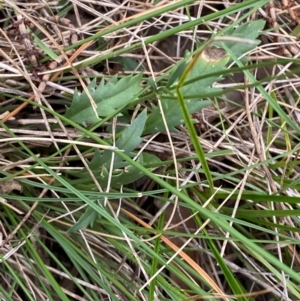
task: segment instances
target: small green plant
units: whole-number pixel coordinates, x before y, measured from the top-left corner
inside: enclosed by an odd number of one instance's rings
[[[136,155],[135,149],[142,140],[142,136],[167,131],[176,132],[179,125],[186,124],[201,163],[206,166],[205,172],[211,186],[213,186],[209,171],[193,125],[195,121],[191,119],[190,115],[212,104],[208,98],[222,93],[222,89],[213,87],[214,83],[222,80],[224,71],[230,60],[230,56],[222,51],[223,48],[207,47],[211,44],[219,44],[223,41],[227,43],[234,54],[239,57],[251,50],[260,42],[256,39],[265,25],[264,21],[259,20],[254,22],[244,24],[236,29],[229,30],[231,37],[221,37],[213,39],[205,44],[195,55],[187,53],[185,58],[170,70],[169,81],[163,81],[156,90],[151,90],[151,86],[144,89],[141,82],[142,74],[134,76],[123,76],[120,80],[115,76],[106,83],[103,78],[97,87],[95,79],[87,87],[97,106],[95,109],[85,91],[80,94],[75,90],[72,103],[65,116],[74,122],[84,125],[94,125],[104,119],[112,118],[116,115],[121,116],[128,116],[132,106],[139,102],[139,98],[143,99],[148,95],[151,108],[150,112],[143,111],[129,127],[119,132],[116,146],[127,154],[132,156]],[[114,159],[113,169],[117,175],[113,175],[111,185],[115,188],[135,181],[144,175],[117,156]],[[97,150],[94,159],[89,163],[91,170],[102,176],[96,178],[103,188],[107,182],[111,157],[111,151],[106,151],[101,155]],[[161,99],[163,113],[156,103],[155,96]],[[76,176],[86,178],[87,171],[83,171]],[[138,156],[138,162],[143,164],[143,153]],[[148,163],[155,163],[159,159],[152,156],[153,161]],[[163,121],[162,113],[166,121],[167,129]]]
[[[91,3],[87,6],[83,1],[37,2],[34,10],[23,1],[4,1],[1,12],[4,16],[0,88],[1,113],[5,120],[1,122],[0,237],[0,300],[112,300],[116,301],[197,300],[251,301],[258,300],[300,300],[298,247],[299,243],[299,113],[297,108],[299,96],[299,64],[295,22],[296,5],[287,8],[283,1],[256,0],[238,1],[206,1],[180,0],[143,3],[139,1]],[[18,112],[13,119],[6,112]]]

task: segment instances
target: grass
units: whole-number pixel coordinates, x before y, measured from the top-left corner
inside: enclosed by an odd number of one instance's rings
[[[293,18],[299,13],[296,6],[285,7],[282,1],[246,1],[240,2],[179,1],[89,3],[73,1],[23,4],[4,0],[1,5],[1,54],[4,59],[0,62],[1,132],[1,181],[0,292],[1,300],[286,300],[300,300],[299,247],[299,157],[298,64],[297,24]],[[34,68],[31,54],[23,46],[25,38],[33,44],[40,67]],[[20,35],[20,24],[24,21],[33,38],[26,34]],[[52,16],[61,16],[60,22]]]

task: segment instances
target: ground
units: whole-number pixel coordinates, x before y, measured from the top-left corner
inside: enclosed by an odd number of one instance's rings
[[[74,1],[44,1],[14,2],[5,0],[0,3],[1,26],[0,95],[1,110],[0,145],[1,174],[0,191],[0,300],[300,300],[299,281],[299,169],[298,164],[299,142],[299,49],[300,3],[296,1],[227,1]]]

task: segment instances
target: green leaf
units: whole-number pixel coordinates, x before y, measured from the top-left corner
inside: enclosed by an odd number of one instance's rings
[[[260,40],[255,40],[257,38],[265,26],[266,22],[263,20],[255,20],[257,21],[253,21],[245,23],[241,25],[234,29],[233,27],[229,28],[226,32],[226,36],[231,36],[235,37],[251,39],[256,41],[256,45],[260,44]],[[252,44],[232,42],[226,42],[226,46],[235,54],[235,56],[239,57],[244,54],[253,49],[255,45]],[[225,42],[218,42],[214,44],[217,45],[223,45],[221,44]],[[245,60],[247,60],[247,57],[244,57]]]
[[[112,177],[112,186],[116,188],[118,188],[122,185],[124,185],[132,183],[136,181],[142,177],[143,175],[144,177],[144,173],[142,172],[134,166],[133,165],[129,165],[131,166],[126,167],[116,176]],[[143,157],[142,155],[138,158],[137,162],[141,164],[143,164]]]
[[[203,102],[199,102],[203,95],[211,94],[219,92],[223,90],[212,86],[214,83],[223,80],[222,73],[230,59],[223,49],[215,46],[207,48],[199,57],[196,63],[190,71],[185,81],[186,83],[181,89],[181,91],[185,100],[190,114],[194,113],[210,105],[211,103],[207,101]],[[265,26],[265,21],[259,20],[258,21],[250,22],[243,24],[235,29],[230,27],[226,32],[226,36],[231,36],[252,39],[257,38],[260,32]],[[167,122],[170,131],[176,131],[175,127],[181,125],[183,121],[180,109],[174,101],[169,99],[164,99],[162,94],[162,103],[163,109]],[[144,134],[150,134],[165,131],[159,108],[153,105],[152,106],[153,110],[148,119],[146,124],[146,128]],[[179,63],[177,68],[171,75],[166,87],[169,87],[175,83],[182,74],[187,66],[187,61],[191,58],[187,57]],[[238,56],[250,50],[255,46],[254,44],[234,43],[226,42],[231,50]],[[210,76],[210,73],[220,72],[220,75]],[[222,45],[221,41],[214,44],[217,45]],[[208,76],[198,80],[198,78],[206,75]]]
[[[143,152],[143,157],[144,165],[160,165],[162,161],[161,160],[160,158],[153,154],[149,153]]]
[[[167,124],[170,131],[177,132],[175,127],[183,124],[183,119],[180,108],[178,105],[176,100],[170,99],[162,99],[162,106]],[[147,120],[145,129],[144,134],[145,135],[161,132],[165,132],[166,130],[162,119],[161,114],[159,107],[152,104],[152,112],[149,116]],[[203,101],[195,101],[187,100],[187,105],[190,115],[212,104],[212,102],[207,100]]]
[[[220,73],[223,71],[230,58],[223,49],[218,47],[212,46],[203,51],[190,71],[185,81],[187,83],[181,89],[181,91],[185,100],[192,98],[196,98],[201,99],[201,95],[222,91],[222,89],[212,87],[212,84],[223,79],[221,76],[209,76],[209,74],[220,71]],[[207,74],[208,76],[197,81],[197,78],[204,75]]]
[[[146,110],[144,110],[132,123],[129,127],[125,128],[116,143],[116,146],[121,150],[127,155],[131,157],[135,155],[130,153],[135,150],[135,149],[142,141],[141,135],[142,135],[146,120]],[[95,166],[97,169],[101,166],[106,166],[106,168],[109,168],[112,157],[111,151],[105,151],[101,154],[100,150],[95,150],[95,154],[94,157],[89,165],[93,171]],[[124,162],[119,156],[115,156],[114,161],[114,169],[124,167],[128,165],[128,163]]]
[[[192,114],[212,104],[212,101],[203,101],[201,96],[204,94],[221,91],[223,90],[212,87],[212,84],[223,79],[221,76],[211,76],[205,77],[200,80],[196,79],[201,76],[218,71],[222,72],[229,60],[229,56],[225,54],[223,49],[215,47],[210,47],[200,55],[196,63],[190,71],[186,79],[187,84],[182,87],[181,91],[184,97],[189,114]],[[170,131],[177,131],[175,127],[184,123],[183,117],[180,108],[175,100],[168,98],[164,99],[165,95],[161,95],[163,111]],[[152,112],[147,120],[146,127],[144,134],[148,134],[160,132],[165,132],[165,127],[161,115],[160,109],[152,104]],[[173,83],[179,75],[183,72],[182,68],[187,65],[181,62],[175,72],[176,76],[171,75],[170,79]]]
[[[101,154],[100,150],[99,152],[95,152],[95,153],[94,157],[89,165],[91,169],[92,168],[95,169],[95,167],[96,167],[98,171],[100,167],[104,166],[107,168],[108,168],[112,159],[112,153],[108,151],[105,151]]]
[[[76,88],[73,96],[73,100],[69,109],[67,109],[65,117],[70,119],[71,120],[80,124],[86,125],[86,122],[90,124],[96,123],[96,122],[100,120],[96,114],[91,106],[90,100],[84,91],[81,95],[78,92]],[[87,87],[90,92],[95,91],[96,82],[95,78]],[[93,96],[93,93],[90,94]],[[102,82],[103,84],[103,79]]]
[[[91,82],[87,87],[93,99],[97,105],[96,114],[93,108],[92,108],[90,100],[85,91],[80,94],[75,90],[72,103],[65,116],[75,122],[85,125],[86,123],[91,124],[98,122],[101,119],[98,117],[105,117],[112,116],[121,108],[127,105],[136,99],[137,95],[141,92],[142,88],[140,84],[142,78],[142,74],[134,76],[126,76],[119,80],[118,80],[117,76],[112,77],[105,85],[104,78],[96,88],[96,79]]]
[[[119,138],[116,143],[117,148],[123,151],[127,155],[131,157],[132,157],[136,154],[131,154],[142,141],[141,135],[142,135],[145,125],[147,114],[146,110],[145,110],[139,114],[137,118],[133,121],[131,125],[124,130]],[[128,163],[123,161],[122,157],[116,156],[114,160],[114,169],[123,167],[128,165]]]
[[[143,110],[138,116],[132,123],[129,127],[125,128],[121,136],[117,141],[116,144],[117,148],[124,151],[127,155],[137,147],[142,141],[141,135],[142,135],[145,125],[147,114],[146,110]]]
[[[73,233],[81,229],[86,229],[90,224],[92,228],[95,221],[98,216],[98,214],[95,210],[90,207],[87,207],[87,209],[84,214],[82,214],[79,220],[69,229],[68,230],[69,233]]]
[[[171,75],[167,84],[166,87],[171,87],[178,79],[183,73],[187,66],[187,59],[183,59],[178,65],[176,69]],[[189,54],[185,55],[188,56],[188,55]]]
[[[109,185],[113,188],[118,188],[122,185],[128,184],[132,183],[140,178],[145,174],[135,167],[136,166],[126,164],[128,165],[121,169],[114,169],[114,170],[111,177],[111,185]],[[110,167],[106,165],[101,165],[103,166],[97,166],[98,168],[99,169],[95,170],[95,166],[93,166],[94,171],[96,174],[98,183],[99,183],[102,188],[102,189],[106,189],[107,183],[108,182],[109,170]],[[143,164],[144,164],[143,155],[141,154],[137,160],[138,163]],[[89,165],[92,167],[92,164]]]
[[[143,110],[132,123],[131,125],[124,129],[119,138],[116,142],[116,146],[120,149],[124,151],[124,153],[130,157],[134,157],[135,153],[133,152],[142,141],[141,135],[142,135],[145,125],[147,114],[146,110]],[[118,187],[125,184],[130,183],[140,178],[143,174],[138,171],[135,167],[131,166],[119,156],[114,156],[114,161],[111,186],[114,187]],[[111,161],[113,157],[111,151],[105,151],[102,153],[97,149],[96,149],[92,160],[88,165],[90,169],[94,174],[102,188],[106,187],[108,179]],[[89,177],[87,169],[83,169],[80,173],[76,172],[74,176],[81,178]],[[143,160],[143,155],[139,160]]]
[[[147,111],[145,110],[139,114],[137,118],[133,121],[131,125],[126,128],[123,131],[120,137],[116,143],[116,147],[121,150],[130,157],[132,157],[135,155],[130,153],[135,150],[135,149],[143,140],[141,137],[145,126],[147,115]],[[115,155],[114,164],[114,169],[124,167],[128,165],[128,163],[123,161],[121,157]],[[104,151],[103,156],[102,162],[107,166],[111,160],[109,160],[109,156],[111,159],[111,152],[107,151]],[[107,161],[103,162],[103,159]]]

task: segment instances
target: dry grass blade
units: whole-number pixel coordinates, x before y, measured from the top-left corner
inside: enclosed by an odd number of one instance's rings
[[[197,263],[184,252],[181,250],[184,248],[179,248],[167,238],[163,235],[162,236],[161,234],[160,239],[172,249],[175,251],[174,258],[177,254],[178,255],[184,259],[192,268],[200,274],[215,291],[216,293],[220,295],[220,298],[227,301],[229,300],[214,281],[211,278]],[[123,209],[122,208],[122,212],[133,220],[137,222],[143,226],[144,227],[150,229],[152,229],[152,227],[131,213]],[[150,281],[161,272],[161,268],[157,273],[157,274],[153,276],[153,278],[148,280]],[[148,284],[146,283],[139,289],[141,290]],[[171,262],[172,258],[166,263],[168,264]]]
[[[218,1],[199,0],[123,1],[5,1],[1,3],[0,56],[0,119],[0,215],[0,300],[90,300],[132,301],[183,300],[236,300],[241,301],[300,300],[299,280],[300,258],[297,253],[300,237],[299,170],[299,84],[299,1],[278,0]],[[180,107],[187,106],[186,115],[191,122],[190,126],[185,122]],[[177,98],[181,90],[183,103],[178,105]],[[76,118],[68,111],[75,108]]]

